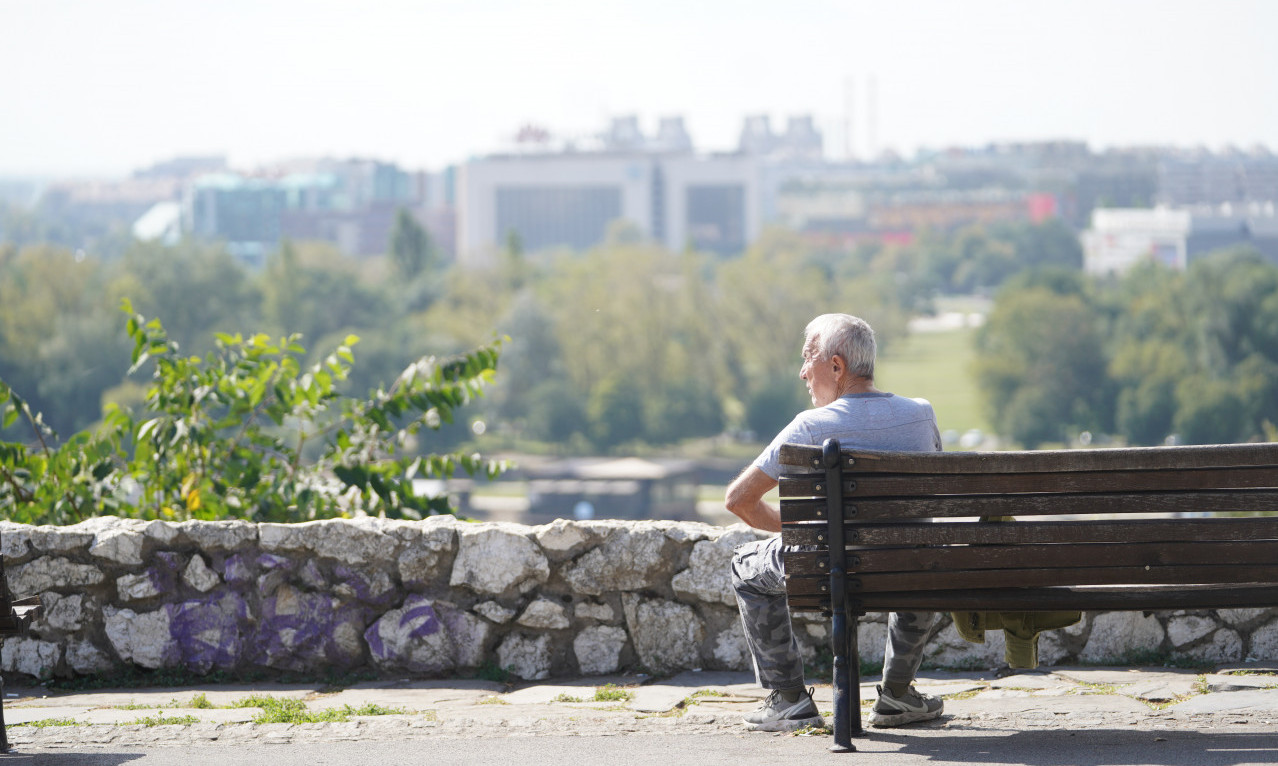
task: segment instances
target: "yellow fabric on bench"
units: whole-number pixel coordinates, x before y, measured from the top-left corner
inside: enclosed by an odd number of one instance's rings
[[[986,630],[1003,630],[1005,639],[1005,660],[1011,668],[1032,669],[1038,667],[1038,636],[1043,631],[1067,627],[1081,621],[1082,612],[956,612],[951,614],[957,631],[964,639],[974,643],[984,643]]]
[[[1058,611],[1054,612],[956,612],[951,614],[957,631],[966,641],[983,644],[985,640],[984,633],[988,630],[1003,630],[1005,639],[1005,660],[1010,668],[1033,669],[1038,666],[1038,635],[1043,631],[1067,627],[1081,621],[1082,612]],[[1015,521],[1014,516],[998,516],[994,517],[982,517],[980,521],[997,523]]]

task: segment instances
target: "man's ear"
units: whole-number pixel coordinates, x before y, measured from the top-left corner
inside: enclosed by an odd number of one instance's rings
[[[833,372],[838,375],[842,372],[847,370],[847,366],[844,360],[841,356],[836,354],[831,357],[831,360],[833,368]]]

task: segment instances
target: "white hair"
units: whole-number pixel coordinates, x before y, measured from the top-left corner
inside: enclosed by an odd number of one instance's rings
[[[848,314],[824,314],[813,319],[805,329],[805,345],[813,343],[820,358],[828,360],[835,355],[842,357],[850,373],[855,376],[873,380],[876,352],[876,343],[873,328],[862,319]]]

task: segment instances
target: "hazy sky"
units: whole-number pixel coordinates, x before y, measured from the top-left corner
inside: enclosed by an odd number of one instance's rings
[[[877,145],[910,154],[919,147],[1055,138],[1085,140],[1095,148],[1136,143],[1278,146],[1278,3],[1265,0],[791,0],[763,3],[740,0],[493,0],[372,0],[362,3],[326,0],[0,0],[0,174],[122,174],[178,154],[225,154],[238,166],[300,155],[372,156],[427,170],[498,149],[522,123],[535,122],[560,135],[590,136],[612,116],[634,113],[649,132],[661,116],[682,115],[698,149],[733,149],[745,114],[767,113],[778,127],[792,114],[811,113],[825,133],[828,155],[844,155],[847,94],[851,83],[854,150],[863,157],[869,147],[867,96],[871,75],[877,84]]]

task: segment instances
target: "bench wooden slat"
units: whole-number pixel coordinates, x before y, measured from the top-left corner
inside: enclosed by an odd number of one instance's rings
[[[1278,564],[1259,565],[1201,565],[1197,566],[1024,568],[1015,570],[922,571],[916,572],[850,574],[847,579],[849,590],[861,594],[898,591],[987,589],[1003,587],[1011,580],[1023,587],[1106,585],[1191,585],[1209,583],[1241,584],[1278,581]],[[787,591],[796,595],[827,593],[828,577],[813,576],[796,578],[787,584]]]
[[[1166,491],[1209,491],[1219,489],[1243,489],[1278,488],[1278,467],[1265,466],[1156,471],[1095,471],[1048,474],[1016,473],[997,473],[958,475],[865,474],[855,473],[845,475],[843,494],[849,502],[862,497],[897,497],[952,495],[1074,493]],[[780,491],[782,496],[801,497],[820,497],[826,494],[824,477],[783,477]]]
[[[916,571],[949,571],[983,569],[1013,570],[1024,568],[1026,560],[1043,567],[1125,566],[1185,566],[1208,565],[1224,561],[1236,564],[1267,564],[1278,561],[1278,541],[1214,542],[1188,543],[1132,543],[1057,545],[1053,544],[1032,544],[1018,547],[998,546],[918,547],[850,550],[849,572],[865,573]],[[784,554],[786,575],[801,576],[828,576],[828,556],[815,556],[806,553],[788,552]]]
[[[1219,512],[1255,513],[1260,512],[1278,512],[1278,489],[1250,489],[1200,492],[1084,493],[1066,493],[1043,496],[1036,495],[1004,496],[959,496],[932,498],[848,498],[844,502],[845,513],[859,521],[996,516],[1149,514],[1154,513],[1173,514],[1198,513],[1208,509]],[[786,522],[821,521],[825,518],[826,502],[824,498],[787,499]]]
[[[1154,519],[1110,521],[1037,521],[1005,523],[961,522],[939,523],[866,524],[850,523],[845,525],[847,545],[884,545],[889,546],[986,544],[991,545],[1153,542],[1232,541],[1278,539],[1278,517],[1259,518]],[[821,525],[791,525],[783,527],[782,538],[785,545],[800,546],[816,546],[824,543]]]
[[[853,607],[863,612],[892,611],[1047,611],[1070,610],[1124,611],[1139,610],[1238,608],[1245,607],[1278,607],[1278,587],[1270,585],[1242,586],[1173,586],[1139,585],[1126,587],[1091,586],[1048,588],[1008,588],[983,591],[945,591],[867,594],[863,596],[852,596]],[[789,606],[792,611],[829,612],[829,595],[790,596]]]
[[[43,609],[39,595],[13,601],[8,610],[0,609],[0,636],[13,635],[26,635],[31,623],[43,616]]]
[[[1244,466],[1278,466],[1278,443],[1259,444],[1125,448],[1118,449],[932,453],[844,451],[844,456],[853,458],[853,470],[865,468],[881,472],[935,474],[964,474],[994,472],[1019,472],[1023,473],[1073,471],[1174,469]],[[821,446],[786,444],[781,447],[780,458],[783,464],[809,470],[820,467]]]

